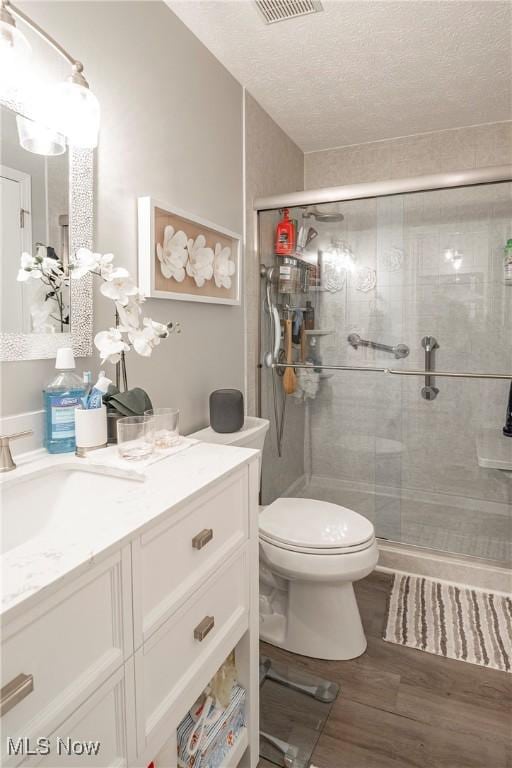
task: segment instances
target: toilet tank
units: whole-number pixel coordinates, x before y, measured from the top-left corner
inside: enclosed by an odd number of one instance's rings
[[[263,450],[266,434],[269,428],[269,420],[255,417],[246,417],[243,426],[239,431],[232,433],[221,433],[215,432],[210,426],[204,429],[187,436],[203,442],[214,443],[257,449],[261,451]],[[260,477],[261,475],[261,455],[260,457]]]
[[[269,420],[254,417],[246,417],[243,426],[239,431],[232,433],[221,433],[215,432],[210,426],[204,429],[189,435],[188,437],[205,442],[251,448],[263,450],[265,439],[269,426]]]

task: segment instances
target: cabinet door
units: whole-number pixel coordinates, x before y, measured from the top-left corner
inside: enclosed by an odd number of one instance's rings
[[[22,763],[23,768],[31,768],[37,766],[45,768],[125,768],[129,763],[129,734],[134,725],[130,721],[130,716],[133,711],[133,671],[133,659],[127,665],[120,668],[57,729],[49,737],[42,747],[38,756],[30,757]]]
[[[1,685],[14,684],[23,676],[26,682],[23,698],[2,716],[2,764],[6,766],[17,763],[15,757],[6,754],[6,739],[46,737],[61,723],[117,669],[132,652],[131,582],[129,576],[129,548],[119,552],[92,567],[88,572],[40,603],[35,608],[2,626],[1,668]]]

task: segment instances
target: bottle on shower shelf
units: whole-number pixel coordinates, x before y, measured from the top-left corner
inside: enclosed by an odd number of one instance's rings
[[[289,218],[289,209],[285,208],[283,212],[283,218],[278,224],[276,229],[275,248],[275,254],[283,256],[289,256],[295,254],[296,240],[295,222]]]

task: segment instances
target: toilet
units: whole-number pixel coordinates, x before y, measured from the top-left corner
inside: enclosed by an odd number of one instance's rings
[[[260,552],[260,636],[262,640],[292,652],[311,657],[330,660],[348,660],[360,655],[366,650],[366,640],[352,584],[373,572],[378,560],[378,552],[373,524],[361,515],[347,508],[328,502],[304,498],[280,498],[260,511],[259,524]],[[248,416],[241,431],[227,434],[216,433],[209,427],[190,436],[202,441],[262,449],[269,426],[268,420]]]

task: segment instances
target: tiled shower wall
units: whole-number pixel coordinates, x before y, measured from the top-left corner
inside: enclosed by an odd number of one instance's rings
[[[305,189],[309,189],[391,179],[469,169],[512,163],[512,121],[442,131],[425,134],[342,147],[305,154]]]

